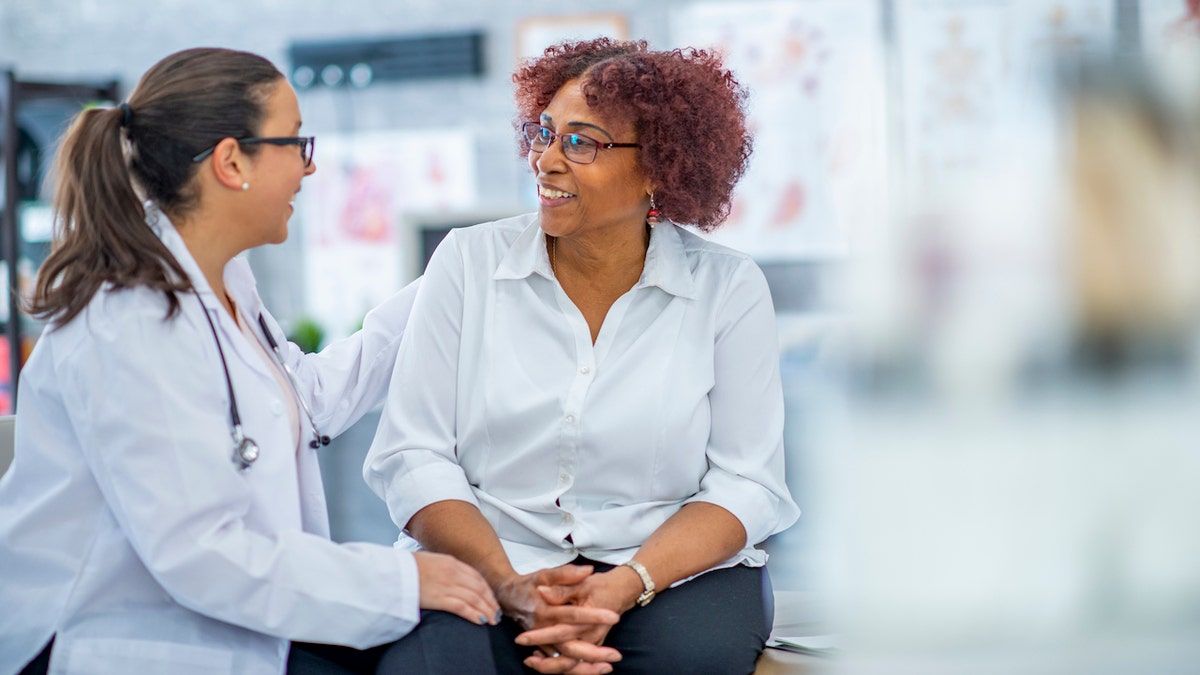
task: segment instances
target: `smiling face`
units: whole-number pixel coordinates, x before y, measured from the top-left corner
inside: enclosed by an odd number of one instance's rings
[[[257,143],[250,163],[251,169],[245,180],[250,186],[246,195],[252,197],[247,215],[254,230],[252,238],[258,240],[250,246],[268,243],[282,243],[288,235],[287,224],[294,210],[293,202],[301,187],[302,179],[316,171],[315,161],[306,168],[300,146],[294,145],[275,145],[267,143]],[[296,93],[287,82],[282,80],[272,88],[264,106],[264,120],[258,134],[261,137],[293,137],[299,135],[301,119]]]
[[[634,148],[599,148],[594,162],[585,165],[573,162],[564,157],[560,138],[542,152],[529,151],[528,161],[535,174],[539,193],[539,213],[543,230],[552,237],[604,237],[613,233],[615,228],[644,228],[649,201],[647,180],[640,166],[639,150]],[[570,80],[557,92],[540,116],[541,125],[559,134],[580,133],[602,142],[637,143],[632,122],[615,122],[605,119],[587,104],[578,80]]]

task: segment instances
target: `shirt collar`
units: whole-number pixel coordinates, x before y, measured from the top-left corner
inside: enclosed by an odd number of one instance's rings
[[[696,297],[695,283],[687,257],[683,241],[676,225],[664,221],[650,231],[650,241],[642,274],[634,288],[656,286],[670,294],[691,299]],[[554,279],[547,252],[545,235],[534,217],[512,244],[501,260],[493,279],[523,279],[535,273],[549,279]]]
[[[541,228],[538,220],[535,216],[529,219],[529,223],[513,242],[503,256],[493,277],[495,279],[521,279],[536,273],[548,279],[554,279],[547,252],[545,235]]]
[[[643,286],[657,286],[668,293],[693,300],[696,296],[695,282],[679,228],[671,222],[662,222],[652,229],[643,273],[636,287]]]

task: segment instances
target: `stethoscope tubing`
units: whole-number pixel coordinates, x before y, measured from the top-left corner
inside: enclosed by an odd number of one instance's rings
[[[268,326],[261,311],[256,317],[265,338],[275,357],[285,374],[294,396],[310,422],[314,438],[308,445],[315,450],[320,446],[327,445],[331,442],[329,436],[321,434],[317,428],[311,411],[300,392],[294,373],[287,363],[280,347],[274,338]]]
[[[213,321],[206,306],[197,292],[195,293],[210,328],[221,361],[230,402],[229,411],[232,437],[234,444],[232,460],[240,471],[247,469],[259,458],[259,448],[256,442],[244,433],[226,357]],[[307,417],[314,437],[309,443],[309,448],[316,449],[331,442],[330,437],[319,432],[310,410],[300,392],[293,373],[284,359],[282,351],[267,325],[261,311],[256,318],[276,361],[284,373],[293,395]]]

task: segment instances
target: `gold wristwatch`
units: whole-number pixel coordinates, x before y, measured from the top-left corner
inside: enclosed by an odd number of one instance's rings
[[[643,607],[647,605],[652,601],[656,594],[656,587],[653,580],[644,566],[638,561],[632,559],[622,565],[627,566],[634,570],[641,579],[644,589],[636,600],[637,604]]]

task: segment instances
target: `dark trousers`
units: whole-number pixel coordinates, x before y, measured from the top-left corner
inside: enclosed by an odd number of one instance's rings
[[[449,613],[422,610],[419,630],[415,630],[395,642],[363,650],[334,645],[293,642],[289,654],[287,668],[288,675],[408,675],[442,675],[487,674],[495,672],[488,631],[485,627],[473,624]],[[43,675],[47,674],[53,638],[36,657],[20,671],[19,675]]]
[[[629,610],[610,631],[604,643],[622,652],[623,660],[615,665],[614,672],[628,674],[677,673],[727,675],[752,672],[770,631],[769,584],[764,568],[736,567],[707,573],[678,587],[661,591],[650,605]],[[287,666],[287,675],[421,674],[425,675],[497,673],[523,675],[535,672],[522,664],[533,648],[517,646],[514,640],[522,629],[508,617],[497,627],[478,626],[453,615],[436,611],[422,611],[420,624],[397,642],[364,650],[331,645],[292,643]],[[47,671],[52,640],[20,675],[41,675]],[[600,573],[612,569],[612,565],[580,559],[575,564],[593,564]]]
[[[614,665],[614,672],[620,674],[687,673],[691,675],[736,675],[752,673],[772,626],[763,598],[770,589],[764,568],[738,566],[706,573],[679,586],[661,591],[648,606],[630,609],[609,632],[604,644],[620,651],[624,659]],[[498,626],[491,628],[492,647],[499,673],[506,675],[526,675],[537,672],[524,666],[523,661],[534,649],[517,645],[513,642],[522,629],[513,620],[507,618]],[[575,564],[593,564],[599,573],[612,569],[613,565],[577,559]]]
[[[423,610],[418,628],[395,642],[365,650],[336,646],[293,642],[288,661],[287,675],[368,675],[378,673],[382,675],[453,675],[495,672],[487,630],[449,613]]]
[[[52,637],[40,653],[20,671],[18,675],[44,675],[48,672],[49,660],[54,640]]]

